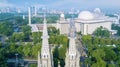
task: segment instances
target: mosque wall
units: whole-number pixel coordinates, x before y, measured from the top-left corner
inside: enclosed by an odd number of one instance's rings
[[[68,34],[69,32],[69,24],[60,24],[60,34]]]
[[[75,23],[76,31],[76,32],[80,32],[81,27],[80,29],[80,23],[75,22],[77,23]]]
[[[103,22],[101,23],[88,24],[84,24],[84,32],[83,33],[84,35],[89,34],[93,34],[93,33],[97,28],[101,26],[107,28],[110,32],[111,28],[111,22]]]

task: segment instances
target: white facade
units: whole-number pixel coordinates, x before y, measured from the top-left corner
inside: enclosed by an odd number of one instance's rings
[[[97,28],[101,26],[108,29],[110,31],[111,31],[111,27],[112,23],[116,22],[117,19],[113,17],[109,17],[104,15],[99,8],[97,8],[93,11],[95,12],[85,11],[80,12],[80,15],[79,13],[78,18],[74,18],[76,30],[78,32],[80,32],[84,35],[91,34],[93,34],[93,33]],[[57,23],[51,24],[47,24],[47,26],[51,26],[55,27],[60,30],[60,34],[67,34],[68,36],[69,30],[69,26],[70,28],[69,23],[70,23],[70,19],[65,19],[65,15],[62,13],[60,16],[60,20],[57,21]],[[38,24],[34,25],[31,25],[33,33],[35,31],[36,32],[41,30],[36,28],[40,28],[42,24]],[[29,24],[32,24],[30,23],[31,19],[29,17]]]
[[[60,30],[60,34],[68,34],[69,32],[69,21],[65,19],[63,12],[60,16],[60,20],[58,21],[57,22],[58,29]]]
[[[80,32],[84,35],[90,34],[94,34],[93,33],[97,28],[101,26],[106,28],[110,31],[111,31],[111,27],[112,23],[109,21],[99,21],[101,22],[98,22],[94,23],[96,22],[92,23],[85,23],[79,22],[81,23],[76,23],[77,27],[76,25],[77,29],[77,32],[82,31]]]
[[[81,32],[83,35],[92,34],[93,34],[93,33],[97,28],[101,26],[107,28],[110,32],[111,30],[111,26],[113,22],[116,22],[116,19],[114,18],[109,17],[104,15],[99,8],[96,8],[93,13],[89,11],[83,11],[77,16],[79,17],[74,19],[75,23],[76,30],[77,32]],[[69,32],[69,24],[70,20],[66,20],[65,17],[66,16],[62,13],[60,16],[60,20],[58,22],[58,27],[60,30],[60,34],[68,34]]]
[[[78,18],[75,19],[75,22],[77,23],[75,23],[77,31],[78,32],[82,31],[80,32],[84,35],[90,34],[94,34],[93,33],[97,28],[101,26],[108,29],[110,32],[111,30],[111,26],[114,21],[115,23],[115,19],[111,18],[107,16],[104,16],[101,12],[100,14],[100,9],[97,15],[97,11],[96,9],[96,13],[92,13],[88,11],[83,11],[79,14]]]

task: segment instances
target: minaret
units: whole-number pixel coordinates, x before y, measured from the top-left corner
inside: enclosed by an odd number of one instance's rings
[[[48,38],[49,38],[47,30],[47,27],[45,13],[44,15],[44,24],[42,36],[41,39],[42,37],[42,46],[41,51],[40,60],[38,60],[38,64],[40,61],[40,65],[39,63],[38,66],[43,67],[53,67],[52,61],[53,63],[52,58],[51,51],[49,45]]]
[[[28,17],[29,25],[31,25],[31,9],[32,8],[28,7]]]
[[[67,55],[66,58],[66,63],[65,67],[79,67],[77,63],[78,62],[77,59],[77,54],[76,45],[76,41],[74,40],[76,40],[75,27],[73,17],[70,22],[69,35],[68,34],[69,38],[69,49],[66,55]]]
[[[65,21],[65,17],[64,13],[61,13],[60,17],[60,21],[64,21]],[[61,23],[62,22],[60,22],[60,23]]]

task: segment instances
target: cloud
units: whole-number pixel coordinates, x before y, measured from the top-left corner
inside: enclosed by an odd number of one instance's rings
[[[0,8],[9,7],[13,7],[14,5],[7,2],[7,0],[0,0]]]

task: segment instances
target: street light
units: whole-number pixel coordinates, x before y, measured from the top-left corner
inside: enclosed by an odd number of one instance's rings
[[[15,67],[19,67],[17,66],[18,62],[18,57],[17,59],[18,53],[14,54],[16,55],[16,58]]]

